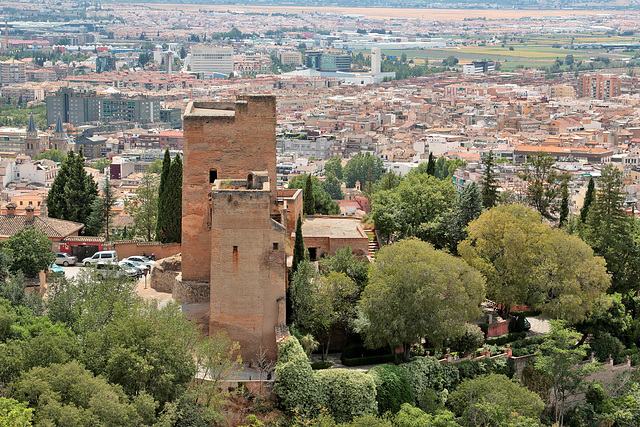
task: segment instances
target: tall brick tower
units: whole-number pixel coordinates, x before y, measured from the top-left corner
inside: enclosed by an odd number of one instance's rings
[[[31,112],[24,142],[24,153],[32,158],[37,155],[41,153],[40,139],[38,135],[38,131],[35,122],[33,114]]]
[[[234,102],[191,102],[184,113],[184,142],[182,248],[182,278],[185,285],[208,282],[210,289],[210,333],[224,328],[232,339],[240,342],[242,355],[245,360],[255,359],[260,346],[267,350],[270,357],[276,357],[275,326],[284,323],[284,301],[286,281],[285,230],[276,200],[276,101],[274,96],[241,96]]]

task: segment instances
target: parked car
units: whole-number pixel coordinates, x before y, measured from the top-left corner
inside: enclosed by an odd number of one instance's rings
[[[55,263],[52,263],[49,267],[50,272],[51,274],[60,275],[64,276],[64,270]]]
[[[145,274],[150,271],[150,265],[133,260],[129,258],[125,258],[120,262],[124,261],[129,263],[137,268],[141,269]]]
[[[76,257],[63,252],[57,252],[56,255],[55,264],[65,266],[76,265],[77,261]]]
[[[141,264],[136,265],[136,263],[132,261],[125,259],[118,263],[120,266],[126,269],[132,269],[136,271],[138,277],[143,275],[146,274],[147,268],[147,267]]]
[[[151,260],[143,256],[131,256],[125,259],[139,263],[145,265],[149,267],[149,271],[152,265],[156,263],[156,261]]]
[[[117,263],[118,257],[116,251],[100,251],[95,253],[92,257],[85,258],[82,262],[84,266],[88,266],[92,264],[105,263]]]
[[[126,277],[131,278],[138,278],[138,271],[130,268],[121,266],[117,263],[111,262],[101,262],[94,265],[97,275],[103,278],[111,277],[118,278]]]

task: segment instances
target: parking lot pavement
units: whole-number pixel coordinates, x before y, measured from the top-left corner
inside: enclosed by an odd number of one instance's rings
[[[69,279],[75,278],[77,274],[81,271],[82,267],[79,265],[75,265],[77,266],[70,266],[66,267],[62,266],[60,267],[64,270],[65,276],[68,280]]]

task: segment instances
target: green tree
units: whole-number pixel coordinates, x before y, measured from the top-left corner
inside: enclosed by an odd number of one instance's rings
[[[570,197],[568,185],[568,178],[566,177],[562,181],[560,188],[561,202],[560,206],[560,210],[559,221],[558,226],[562,228],[566,226],[568,221],[569,215],[569,197]]]
[[[371,184],[375,183],[384,173],[384,168],[382,160],[374,156],[370,153],[366,153],[360,152],[348,161],[343,170],[343,177],[348,188],[353,188],[357,180],[361,183],[361,189],[365,187],[367,182],[371,181]]]
[[[55,258],[55,254],[51,248],[51,241],[44,232],[37,229],[33,226],[27,226],[13,235],[6,241],[2,243],[2,248],[10,251],[12,257],[11,272],[16,272],[21,271],[25,276],[34,277],[42,270],[47,271],[50,264],[54,262]]]
[[[144,392],[129,401],[120,388],[110,384],[103,378],[94,376],[76,361],[65,364],[55,364],[48,367],[37,367],[22,375],[15,385],[14,395],[18,400],[31,403],[35,410],[33,415],[37,425],[106,425],[133,426],[139,425],[148,426],[155,422],[155,414],[150,419],[142,415],[149,412],[154,413],[159,405]]]
[[[490,150],[487,154],[483,155],[481,159],[481,163],[483,167],[482,186],[482,204],[485,209],[490,209],[495,206],[498,198],[498,194],[497,190],[498,186],[495,169],[496,169],[495,158],[493,151]]]
[[[111,159],[104,158],[100,158],[90,163],[90,167],[97,169],[102,173],[104,173],[105,169],[112,163]]]
[[[299,264],[307,258],[308,256],[304,243],[302,232],[302,214],[300,214],[297,220],[295,234],[295,235],[292,264],[292,268],[291,270],[292,274],[296,272]]]
[[[426,173],[431,176],[435,176],[436,164],[436,162],[432,152],[431,153],[430,151],[428,160]]]
[[[46,159],[61,163],[65,160],[67,156],[65,156],[63,152],[61,150],[51,149],[41,154],[34,156],[34,160]]]
[[[307,177],[303,193],[303,210],[305,215],[315,215],[315,200],[313,192],[313,185],[311,179],[311,175],[307,175]]]
[[[443,181],[426,174],[409,174],[395,189],[379,191],[372,196],[372,215],[376,228],[387,242],[398,240],[407,237],[418,237],[425,241],[438,242],[438,227],[442,216],[452,207],[457,193],[451,181]]]
[[[168,179],[171,166],[171,157],[168,147],[164,154],[158,191],[158,209],[156,231],[156,238],[157,238],[164,242],[164,237],[161,231],[165,229],[170,219],[166,210],[165,207],[169,202],[165,190],[168,184]]]
[[[311,180],[313,196],[315,203],[315,210],[316,214],[327,215],[334,215],[340,213],[340,209],[339,204],[332,200],[330,195],[325,191],[323,189],[319,179],[314,176],[309,176]],[[295,188],[304,189],[308,180],[307,175],[298,175],[290,180],[288,187],[291,189]]]
[[[457,427],[461,426],[455,421],[455,415],[451,412],[447,410],[442,410],[438,411],[433,414],[429,414],[418,408],[414,407],[406,403],[401,406],[401,410],[396,414],[393,420],[393,425],[397,427],[423,427],[427,426],[432,427]]]
[[[105,182],[101,197],[96,198],[92,207],[92,211],[87,223],[87,234],[96,236],[104,232],[105,234],[106,241],[110,241],[110,230],[112,223],[112,219],[114,215],[113,208],[116,202],[114,189],[111,186],[111,182],[108,173],[105,177]]]
[[[32,426],[33,413],[33,409],[28,408],[28,403],[26,402],[21,403],[15,400],[2,397],[0,397],[0,427],[28,427]]]
[[[454,254],[458,254],[457,245],[467,237],[466,226],[473,220],[479,217],[482,212],[482,198],[481,191],[475,183],[471,183],[464,188],[457,198],[454,207],[442,217],[441,226],[444,236],[441,246],[446,247]]]
[[[516,204],[499,206],[485,212],[468,226],[468,238],[458,246],[458,251],[467,262],[484,274],[487,279],[487,297],[501,304],[503,308],[503,316],[507,316],[511,308],[516,305],[526,305],[533,309],[540,309],[548,317],[564,319],[571,322],[581,321],[590,313],[593,306],[610,285],[610,279],[603,258],[594,255],[590,247],[577,237],[568,235],[563,230],[551,228],[543,222],[540,214],[525,206]]]
[[[449,396],[447,404],[457,416],[461,417],[466,426],[490,427],[507,425],[506,420],[514,412],[519,415],[532,419],[539,422],[541,414],[545,407],[541,398],[535,393],[504,375],[490,374],[463,381]]]
[[[47,196],[47,206],[49,217],[79,222],[86,225],[91,212],[94,201],[98,195],[97,185],[84,169],[84,159],[81,148],[76,156],[72,149],[67,155],[67,158],[62,164],[58,173]]]
[[[580,218],[583,224],[587,219],[589,210],[592,203],[595,197],[595,184],[593,178],[594,177],[590,177],[586,193],[585,194],[583,205],[580,212]]]
[[[448,159],[441,155],[436,162],[435,169],[435,177],[443,180],[451,178],[455,172],[457,168],[462,166],[466,166],[466,162],[462,160],[458,159]]]
[[[157,159],[149,165],[149,166],[146,171],[146,172],[159,175],[162,173],[163,167],[163,160],[159,159]]]
[[[583,380],[586,375],[594,370],[593,364],[588,364],[581,368],[580,363],[586,356],[586,345],[575,346],[581,334],[565,327],[564,323],[560,321],[551,321],[551,332],[542,344],[535,360],[535,367],[549,383],[552,392],[555,421],[562,427],[566,410],[565,405],[568,399],[579,391]]]
[[[479,314],[478,305],[484,298],[484,280],[480,273],[460,259],[436,250],[429,244],[415,239],[408,239],[383,248],[376,254],[376,262],[369,268],[369,281],[360,300],[357,328],[363,335],[368,346],[376,348],[387,345],[396,348],[403,347],[405,360],[410,357],[410,346],[424,338],[434,346],[442,345],[447,338],[463,335],[465,322],[476,320]]]
[[[556,201],[560,191],[560,184],[561,180],[559,175],[553,168],[555,161],[555,157],[549,153],[543,152],[539,152],[529,158],[525,166],[524,171],[520,176],[523,180],[527,181],[526,196],[527,203],[535,209],[546,219],[555,220],[554,214],[557,210]]]
[[[182,226],[182,163],[179,153],[171,163],[164,188],[161,191],[161,196],[158,202],[159,215],[158,216],[158,226],[159,230],[157,235],[162,243],[175,242],[181,242]],[[162,215],[163,221],[160,225],[160,219]],[[160,184],[162,187],[162,180]]]
[[[361,292],[367,284],[367,277],[369,264],[365,258],[360,259],[354,254],[349,246],[344,247],[346,248],[337,249],[335,255],[328,255],[323,257],[319,263],[319,269],[325,276],[332,272],[336,272],[343,273],[355,282]]]
[[[325,170],[325,174],[331,174],[339,180],[342,180],[343,177],[342,160],[341,158],[336,156],[337,157],[332,157],[326,160],[324,166]]]
[[[143,236],[148,241],[153,241],[155,237],[158,209],[158,196],[159,182],[156,174],[150,173],[148,169],[144,174],[136,191],[136,197],[126,205],[128,213],[132,216],[135,224],[136,234]]]
[[[341,185],[340,181],[331,173],[327,173],[325,176],[325,179],[321,184],[322,189],[334,200],[342,200],[344,196],[342,192]]]
[[[613,165],[609,165],[602,170],[597,194],[589,209],[586,225],[582,233],[584,239],[593,248],[595,253],[603,257],[607,263],[607,269],[612,275],[612,285],[609,292],[617,292],[626,293],[631,291],[636,292],[640,289],[640,276],[636,273],[640,267],[640,248],[638,242],[638,234],[637,223],[634,217],[627,215],[622,208],[625,200],[625,196],[622,190],[622,172]]]

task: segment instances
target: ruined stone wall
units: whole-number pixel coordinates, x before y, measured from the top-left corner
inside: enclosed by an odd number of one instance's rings
[[[211,274],[210,333],[224,328],[231,339],[240,342],[242,360],[253,360],[261,346],[267,350],[267,357],[275,359],[277,352],[274,327],[279,323],[279,310],[284,310],[284,303],[281,307],[278,300],[284,301],[286,281],[285,254],[285,227],[270,218],[272,204],[269,190],[239,190],[217,190],[212,193],[211,250]]]
[[[182,204],[183,208],[182,234],[183,280],[208,281],[210,276],[211,256],[211,248],[209,195],[213,184],[213,177],[223,180],[230,179],[246,179],[249,171],[267,171],[271,183],[270,206],[271,213],[276,213],[276,146],[275,139],[276,117],[276,96],[258,96],[249,95],[239,97],[237,102],[204,102],[195,101],[189,104],[184,115],[184,156]],[[241,223],[246,222],[241,214],[235,219]]]

